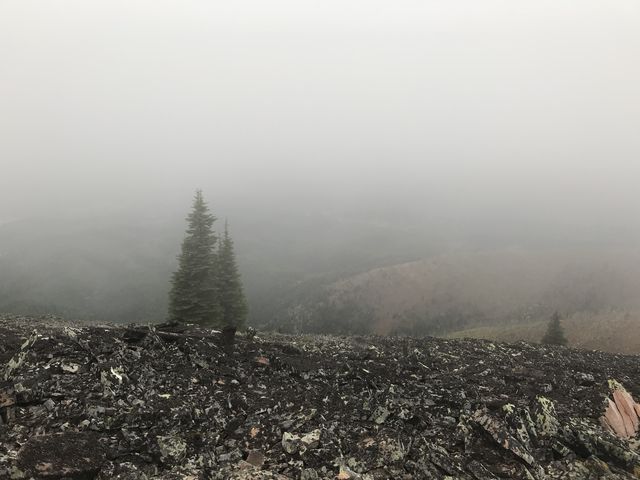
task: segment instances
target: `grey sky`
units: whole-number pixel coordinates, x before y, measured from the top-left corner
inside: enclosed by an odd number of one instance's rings
[[[293,202],[393,202],[465,219],[483,212],[496,221],[517,212],[562,223],[578,219],[604,226],[639,222],[640,157],[640,2],[630,1],[461,1],[157,1],[5,1],[0,2],[0,219],[85,205],[123,204],[143,198],[181,200],[199,185],[212,197],[262,202],[267,197],[291,198]]]

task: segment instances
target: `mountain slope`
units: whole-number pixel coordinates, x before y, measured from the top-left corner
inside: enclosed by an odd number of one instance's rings
[[[509,249],[485,252],[448,254],[424,260],[375,269],[335,282],[328,287],[319,302],[304,306],[311,312],[318,311],[330,304],[334,309],[351,309],[367,313],[368,322],[364,327],[370,332],[380,334],[398,333],[431,334],[447,333],[478,325],[503,325],[544,321],[554,310],[568,315],[582,312],[591,315],[616,309],[620,311],[634,311],[640,307],[640,252],[633,250],[534,250]],[[318,323],[324,321],[321,316],[307,315]]]
[[[570,345],[574,347],[632,354],[640,354],[640,310],[626,311],[612,311],[594,313],[582,312],[572,314],[561,321]],[[542,320],[524,324],[475,327],[447,334],[448,338],[474,338],[512,342],[518,341],[539,342],[547,328],[547,320]]]

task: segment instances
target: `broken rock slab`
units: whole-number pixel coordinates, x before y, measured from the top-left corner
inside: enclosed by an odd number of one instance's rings
[[[176,435],[168,435],[166,436],[158,436],[157,441],[160,453],[161,461],[166,464],[172,464],[181,462],[187,454],[187,444],[182,438]]]
[[[640,405],[636,403],[632,397],[620,383],[614,380],[610,380],[609,385],[613,399],[607,398],[605,413],[600,419],[602,426],[622,438],[630,438],[635,436],[638,432],[640,424],[640,419],[638,415],[640,412]]]
[[[251,451],[250,451],[245,461],[253,466],[253,467],[260,468],[262,467],[265,461],[265,457],[263,453],[257,450],[253,450]]]
[[[316,448],[319,445],[321,433],[320,428],[301,436],[293,434],[289,432],[284,432],[282,439],[282,446],[284,451],[289,454],[293,454],[297,452],[302,453],[310,449]]]

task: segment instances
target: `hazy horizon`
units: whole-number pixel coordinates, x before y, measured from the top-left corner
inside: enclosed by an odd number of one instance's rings
[[[303,310],[309,328],[330,323],[338,330],[360,320],[371,323],[370,304],[326,308],[326,287],[362,273],[371,298],[400,298],[417,288],[418,295],[391,316],[429,329],[478,324],[490,318],[479,300],[464,300],[465,284],[492,287],[504,319],[516,318],[535,303],[537,315],[545,316],[556,287],[575,300],[566,310],[607,309],[637,287],[636,262],[640,236],[640,203],[636,193],[640,170],[640,30],[640,4],[633,1],[456,1],[344,2],[242,1],[223,4],[191,1],[6,2],[0,8],[0,310],[59,312],[73,316],[129,321],[165,318],[168,288],[194,190],[200,188],[219,222],[229,219],[254,324],[298,325]],[[382,294],[371,289],[400,263],[450,254],[451,265],[432,272],[419,261]],[[498,293],[535,275],[537,257],[546,271],[530,289],[545,294],[522,296],[516,309]],[[494,266],[482,263],[482,251],[494,256],[499,280],[489,282]],[[523,251],[518,272],[508,268],[515,251]],[[438,286],[431,297],[422,290],[431,282]],[[468,251],[479,253],[478,261],[466,261]],[[382,304],[382,317],[393,310]]]

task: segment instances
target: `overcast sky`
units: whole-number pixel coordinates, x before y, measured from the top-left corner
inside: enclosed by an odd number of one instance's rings
[[[324,203],[371,206],[371,201],[462,218],[484,215],[495,221],[515,215],[570,223],[576,221],[606,228],[640,223],[640,1],[483,0],[413,1],[335,0],[243,1],[75,0],[53,1],[1,0],[0,13],[0,220],[38,213],[131,204],[139,201],[183,199],[202,186],[213,201],[263,202],[271,198],[316,206]]]

